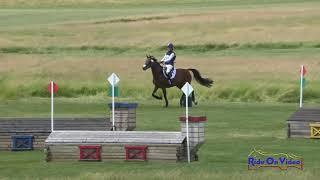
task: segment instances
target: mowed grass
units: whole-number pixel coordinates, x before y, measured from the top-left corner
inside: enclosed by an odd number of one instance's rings
[[[219,8],[213,3],[210,5],[200,3],[182,4],[169,6],[155,5],[151,6],[143,5],[136,7],[127,6],[119,8],[83,9],[0,9],[0,16],[1,20],[0,25],[0,47],[15,46],[39,47],[48,46],[77,46],[82,45],[97,46],[101,45],[116,46],[157,46],[165,44],[170,40],[177,44],[194,45],[199,45],[209,43],[229,43],[284,42],[320,42],[318,34],[320,27],[319,23],[320,7],[318,2],[290,3],[260,5],[258,0],[256,3],[250,3],[246,6],[223,6]]]
[[[13,99],[29,97],[47,97],[46,84],[53,79],[61,86],[58,96],[66,97],[99,96],[106,92],[106,76],[115,71],[121,78],[121,97],[150,100],[152,88],[151,72],[142,72],[141,67],[147,54],[152,54],[159,58],[163,56],[166,43],[170,41],[177,45],[177,67],[186,68],[195,67],[206,77],[212,78],[215,82],[214,88],[208,89],[200,87],[194,83],[199,98],[203,100],[208,99],[216,101],[275,102],[296,102],[298,94],[298,70],[301,64],[305,64],[308,69],[305,101],[315,102],[319,100],[318,70],[319,48],[320,40],[318,35],[320,10],[318,1],[259,1],[255,0],[239,1],[208,1],[200,2],[192,0],[183,3],[175,1],[137,1],[106,1],[101,4],[96,1],[80,1],[78,6],[72,1],[8,1],[1,1],[4,9],[0,10],[0,76],[1,99]],[[169,90],[169,98],[179,99],[180,94],[179,90]],[[48,6],[57,7],[48,10]],[[87,4],[93,5],[86,8]]]
[[[137,119],[137,130],[179,131],[178,117],[184,114],[184,109],[178,107],[178,99],[182,93],[177,89],[168,90],[170,104],[168,109],[162,108],[163,102],[152,99],[152,79],[150,71],[142,72],[145,54],[152,54],[159,58],[163,56],[167,42],[172,40],[177,47],[177,67],[182,68],[196,67],[203,76],[212,78],[215,82],[214,87],[209,89],[193,83],[199,105],[190,109],[192,115],[205,115],[209,118],[206,127],[206,142],[199,151],[200,160],[189,165],[185,163],[173,163],[77,162],[44,162],[44,153],[40,151],[24,152],[0,152],[0,179],[238,179],[319,179],[319,170],[318,141],[307,139],[286,139],[286,119],[296,110],[299,92],[298,85],[300,64],[305,64],[308,71],[304,98],[310,107],[320,100],[319,75],[320,42],[319,29],[320,4],[318,0],[209,0],[205,1],[135,0],[107,1],[93,0],[64,1],[56,0],[0,0],[0,81],[0,117],[49,117],[50,106],[46,87],[50,80],[55,80],[60,88],[55,101],[55,117],[74,117],[109,116],[106,77],[114,71],[120,76],[120,101],[138,102]],[[286,171],[275,169],[247,170],[246,158],[253,148],[273,153],[291,153],[304,157],[305,170],[290,169]],[[280,102],[291,102],[291,104],[277,104]]]
[[[199,151],[200,160],[191,164],[181,163],[150,163],[100,162],[55,162],[45,163],[44,158],[44,153],[40,151],[24,152],[0,152],[1,159],[0,164],[1,169],[0,178],[9,179],[271,179],[316,179],[319,175],[319,158],[316,154],[319,144],[317,140],[303,139],[286,139],[286,120],[296,108],[296,105],[290,104],[224,103],[207,103],[190,109],[190,115],[205,115],[209,118],[205,128],[206,136],[206,141]],[[177,102],[166,110],[153,102],[137,101],[139,105],[137,112],[137,130],[179,131],[178,117],[184,114],[184,109],[179,107]],[[304,170],[290,169],[286,171],[275,169],[263,169],[255,171],[247,171],[246,158],[253,148],[259,149],[273,153],[292,153],[303,157],[305,166]],[[102,116],[108,113],[104,101],[98,101],[57,98],[56,103],[56,116],[96,116]],[[27,100],[9,101],[1,107],[1,116],[19,116],[23,113],[27,116],[49,116],[49,99],[35,99],[31,102]],[[18,113],[12,110],[16,108]]]

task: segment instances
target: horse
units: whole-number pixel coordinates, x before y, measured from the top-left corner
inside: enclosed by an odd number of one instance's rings
[[[158,96],[155,94],[160,87],[162,90],[165,101],[165,107],[168,107],[168,102],[166,90],[167,88],[176,87],[180,89],[183,87],[186,82],[190,83],[191,84],[192,77],[190,73],[190,71],[192,72],[195,79],[199,84],[208,88],[212,86],[213,82],[211,79],[201,77],[200,73],[198,70],[189,68],[190,69],[176,69],[176,74],[175,78],[171,80],[171,84],[169,83],[167,78],[164,75],[163,71],[163,67],[157,60],[154,56],[152,56],[146,55],[147,59],[146,59],[142,69],[145,71],[150,68],[152,72],[153,78],[154,89],[152,93],[153,97],[159,100],[162,100],[162,97]],[[195,100],[195,95],[194,90],[191,95],[192,102],[197,106],[197,102]],[[182,107],[181,99],[182,101],[183,96],[183,94],[180,99],[180,104]]]

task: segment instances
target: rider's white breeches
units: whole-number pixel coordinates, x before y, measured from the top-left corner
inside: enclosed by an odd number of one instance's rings
[[[166,66],[165,64],[166,70],[166,74],[167,74],[172,70],[173,66],[169,64],[167,64]]]

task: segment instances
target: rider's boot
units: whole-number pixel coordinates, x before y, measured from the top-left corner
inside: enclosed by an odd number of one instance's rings
[[[172,85],[171,79],[170,79],[172,74],[171,73],[170,71],[167,75],[167,78],[169,85]]]

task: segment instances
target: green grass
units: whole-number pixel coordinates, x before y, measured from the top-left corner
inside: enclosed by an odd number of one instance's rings
[[[191,115],[205,115],[209,118],[206,127],[206,144],[199,150],[200,161],[189,165],[185,163],[169,164],[155,163],[96,162],[90,163],[78,162],[70,163],[44,162],[44,153],[40,151],[24,152],[0,152],[0,179],[220,179],[319,179],[320,158],[317,154],[319,141],[305,139],[286,139],[286,119],[296,110],[299,95],[298,82],[300,65],[305,64],[308,70],[304,99],[308,106],[316,106],[320,101],[319,71],[320,45],[319,30],[320,8],[318,0],[190,0],[182,1],[160,0],[123,0],[119,1],[83,0],[45,0],[0,0],[0,117],[49,117],[50,106],[46,86],[53,78],[60,86],[55,103],[55,117],[72,117],[109,116],[107,104],[110,100],[107,94],[106,76],[113,72],[120,76],[120,101],[138,102],[137,119],[137,130],[179,131],[178,117],[185,111],[177,106],[181,92],[177,89],[168,89],[170,108],[162,109],[164,102],[155,100],[151,97],[152,87],[152,79],[150,71],[144,73],[141,69],[146,54],[151,54],[161,59],[165,50],[164,46],[171,40],[176,45],[177,61],[176,67],[186,68],[193,67],[197,69],[206,77],[212,78],[215,82],[213,88],[208,89],[193,83],[199,106],[191,108]],[[292,153],[304,157],[305,167],[303,171],[292,169],[285,171],[266,169],[255,171],[247,171],[246,157],[254,147],[272,153]]]
[[[318,1],[291,1],[287,0],[277,1],[242,0],[229,0],[227,1],[192,1],[180,3],[176,1],[139,1],[119,3],[119,7],[109,6],[91,9],[85,8],[60,8],[0,9],[0,28],[0,47],[25,46],[32,48],[47,46],[57,46],[66,45],[71,46],[80,45],[101,46],[110,45],[115,46],[119,45],[123,47],[127,45],[140,46],[158,46],[163,43],[171,40],[183,45],[198,45],[220,43],[241,43],[246,42],[255,43],[274,42],[319,41],[316,35],[318,30],[319,22]],[[253,36],[247,36],[249,32]],[[215,4],[226,4],[221,6]]]
[[[200,161],[189,164],[183,163],[172,164],[154,163],[136,163],[114,162],[89,163],[79,162],[57,162],[45,163],[44,158],[44,153],[40,151],[24,152],[0,152],[1,158],[0,164],[1,170],[0,178],[17,179],[129,179],[271,179],[316,179],[319,174],[320,157],[315,155],[319,144],[317,140],[301,139],[286,139],[286,119],[296,110],[296,105],[290,104],[222,103],[206,103],[200,102],[199,106],[190,109],[190,114],[197,115],[206,115],[208,119],[206,126],[206,142],[199,151]],[[142,101],[137,110],[137,130],[179,131],[178,117],[184,113],[184,109],[178,107],[176,101],[167,109],[163,109],[158,103]],[[290,169],[286,171],[271,169],[265,169],[254,171],[247,171],[246,160],[247,156],[253,148],[260,149],[273,153],[292,153],[304,157],[305,170]],[[107,112],[104,101],[89,99],[56,99],[56,116],[100,116]],[[19,116],[23,114],[27,116],[44,116],[49,114],[49,99],[27,99],[29,100],[9,101],[2,104],[0,116]],[[18,113],[11,109],[17,108]],[[5,114],[3,110],[8,110]]]
[[[215,53],[218,51],[231,50],[246,51],[250,50],[254,51],[269,50],[284,50],[307,49],[312,49],[316,50],[320,47],[320,43],[314,42],[268,42],[264,43],[249,43],[241,44],[235,43],[231,44],[221,43],[215,43],[199,45],[183,45],[175,44],[175,50],[185,54],[197,54],[210,52]],[[86,53],[90,52],[107,54],[111,52],[118,55],[127,55],[133,52],[142,53],[148,51],[152,51],[157,53],[161,52],[166,48],[165,46],[155,47],[146,47],[124,46],[119,47],[101,46],[83,46],[65,47],[59,46],[57,47],[53,46],[51,47],[6,47],[0,48],[0,53],[9,54],[63,54],[70,53],[68,54]]]
[[[187,0],[183,1],[161,0],[152,0],[148,1],[142,0],[135,0],[131,1],[127,0],[116,1],[108,0],[104,1],[96,0],[83,0],[75,1],[69,0],[65,1],[47,0],[49,1],[33,0],[28,0],[30,1],[24,0],[20,1],[16,0],[3,0],[0,4],[6,8],[46,8],[50,7],[61,8],[96,8],[107,7],[105,8],[113,7],[117,8],[126,7],[167,7],[168,5],[176,7],[187,6],[185,7],[194,6],[202,7],[209,6],[223,7],[228,6],[246,6],[244,7],[259,5],[276,5],[297,3],[301,3],[301,0],[280,0],[282,1],[274,0]],[[315,0],[307,0],[303,2],[318,2]]]
[[[113,71],[121,76],[121,97],[142,100],[150,100],[152,88],[150,73],[143,73],[140,69],[146,54],[152,54],[159,58],[164,54],[166,42],[172,41],[176,44],[177,66],[183,68],[196,67],[203,74],[213,79],[216,83],[212,89],[202,88],[194,84],[199,98],[214,101],[273,102],[297,102],[298,93],[297,88],[298,75],[295,73],[301,64],[305,64],[308,68],[306,93],[305,100],[309,102],[319,102],[318,74],[316,70],[320,65],[315,61],[320,58],[318,37],[320,10],[317,1],[282,0],[278,1],[252,0],[202,1],[190,0],[182,2],[165,0],[159,1],[99,1],[95,0],[71,1],[31,1],[1,1],[0,20],[0,100],[36,97],[47,97],[46,84],[53,79],[59,83],[60,89],[57,96],[75,98],[83,96],[95,96],[100,97],[106,92],[105,76]],[[178,99],[180,95],[179,90],[169,90],[169,98]]]

